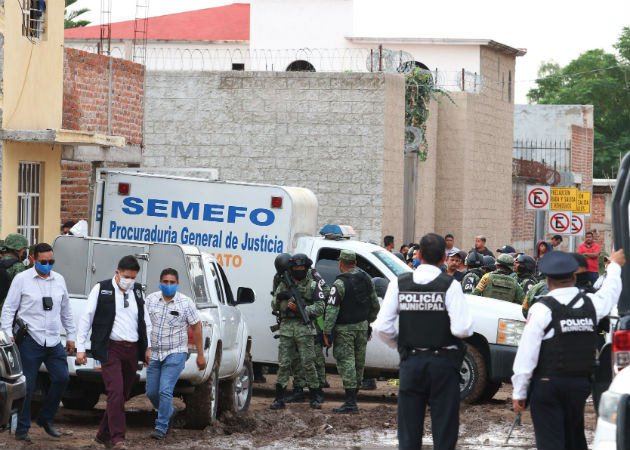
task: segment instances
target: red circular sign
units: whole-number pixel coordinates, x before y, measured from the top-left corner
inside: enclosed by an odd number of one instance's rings
[[[539,209],[543,208],[548,204],[549,200],[549,196],[546,190],[538,188],[536,188],[529,192],[528,199],[529,204],[534,208]]]
[[[550,226],[553,231],[559,233],[563,233],[568,231],[571,225],[571,221],[570,217],[566,214],[562,212],[557,212],[550,216]]]
[[[572,234],[580,234],[584,226],[584,222],[581,217],[577,215],[573,215],[572,218],[572,228],[571,230]]]

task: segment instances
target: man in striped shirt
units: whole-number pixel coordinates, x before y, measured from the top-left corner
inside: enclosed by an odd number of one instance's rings
[[[155,428],[150,436],[155,439],[160,440],[164,439],[169,429],[169,422],[174,413],[172,398],[174,388],[178,378],[184,367],[187,358],[188,348],[188,326],[192,329],[194,342],[198,350],[203,349],[202,338],[202,327],[199,315],[193,300],[177,291],[178,287],[178,274],[175,269],[167,268],[160,273],[160,291],[150,294],[146,300],[147,308],[152,324],[151,340],[152,344],[151,353],[151,360],[147,370],[146,392],[153,405],[158,411]],[[196,363],[200,371],[206,368],[206,361],[202,351],[198,351]]]

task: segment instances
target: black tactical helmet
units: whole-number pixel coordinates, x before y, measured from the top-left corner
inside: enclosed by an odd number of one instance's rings
[[[311,267],[312,263],[312,261],[305,254],[301,253],[293,255],[290,259],[289,267],[303,266],[307,269]]]
[[[484,255],[483,258],[483,268],[489,271],[492,271],[496,270],[496,263],[495,258],[489,255]]]
[[[377,296],[383,298],[385,295],[389,282],[389,280],[385,278],[381,277],[376,277],[372,279],[372,280],[374,284],[376,293],[377,293]]]
[[[288,270],[291,266],[290,264],[291,262],[291,255],[288,253],[282,253],[276,257],[274,263],[277,273],[283,273]]]
[[[482,255],[475,251],[471,251],[466,258],[465,265],[470,269],[479,268],[483,266],[483,259]]]
[[[532,273],[535,272],[536,264],[535,260],[530,256],[529,255],[521,254],[516,258],[516,262],[521,263],[519,264],[524,264],[527,270],[527,271]]]

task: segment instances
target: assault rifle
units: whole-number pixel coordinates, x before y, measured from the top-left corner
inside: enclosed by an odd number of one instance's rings
[[[290,255],[285,253],[277,256],[274,262],[274,264],[281,281],[287,286],[295,304],[297,305],[299,312],[305,325],[309,325],[311,321],[305,308],[305,304],[298,290],[295,282],[289,273]]]

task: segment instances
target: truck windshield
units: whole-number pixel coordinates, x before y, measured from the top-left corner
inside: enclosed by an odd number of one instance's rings
[[[411,272],[413,270],[390,252],[383,250],[379,250],[372,253],[390,270],[397,276],[401,275],[407,272]]]

